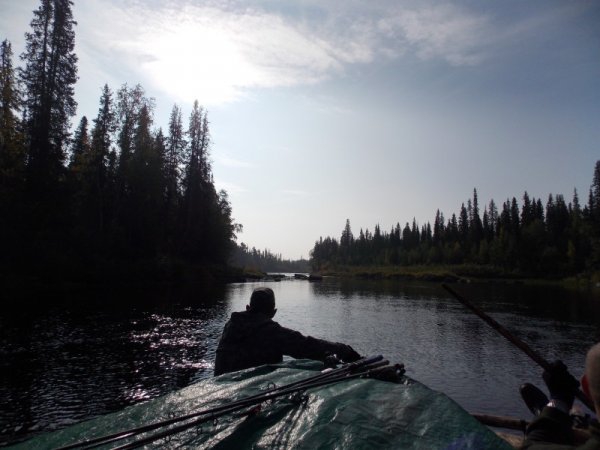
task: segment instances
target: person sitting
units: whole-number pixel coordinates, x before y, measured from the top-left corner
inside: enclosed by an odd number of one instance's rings
[[[600,426],[597,421],[593,420],[589,427],[590,437],[583,445],[576,447],[572,428],[572,421],[569,415],[579,383],[567,370],[566,366],[560,360],[551,364],[550,370],[546,370],[543,375],[544,380],[549,390],[551,398],[547,405],[542,409],[541,413],[528,427],[522,449],[535,450],[571,449],[600,450]],[[587,353],[585,372],[582,382],[583,392],[593,403],[596,414],[600,413],[600,343],[593,346]]]
[[[233,312],[230,319],[226,324],[216,352],[215,366],[214,371],[215,376],[230,372],[267,364],[280,363],[283,359],[283,355],[299,358],[304,358],[324,361],[329,356],[333,354],[345,362],[352,362],[362,358],[351,346],[340,343],[332,342],[304,335],[297,331],[283,327],[278,323],[272,320],[276,313],[274,292],[269,288],[263,288],[254,289],[245,312]]]

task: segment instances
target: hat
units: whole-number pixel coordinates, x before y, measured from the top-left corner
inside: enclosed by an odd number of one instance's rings
[[[265,287],[264,287],[254,289],[250,299],[250,309],[254,312],[259,312],[268,313],[274,310],[275,306],[275,298],[273,290]]]

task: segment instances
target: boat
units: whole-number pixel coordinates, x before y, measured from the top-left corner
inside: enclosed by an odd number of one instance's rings
[[[324,369],[323,363],[307,360],[287,360],[282,363],[257,367],[202,380],[179,390],[147,402],[131,406],[121,411],[98,417],[61,430],[41,435],[15,446],[20,449],[82,448],[72,444],[85,442],[89,445],[96,438],[166,421],[176,424],[130,436],[103,448],[113,448],[125,444],[132,448],[204,448],[361,449],[506,449],[513,448],[443,393],[435,391],[404,374],[392,382],[369,376],[348,369],[343,377],[335,372],[346,368]],[[249,404],[240,410],[226,409],[233,404],[243,404],[256,397],[265,401]],[[184,423],[179,433],[168,432],[180,423]],[[161,438],[153,440],[152,435],[165,429]],[[192,417],[212,412],[201,421]],[[289,386],[296,386],[296,392],[288,394]],[[187,423],[178,419],[188,416]],[[284,395],[273,396],[277,390]],[[213,411],[224,411],[220,416]]]

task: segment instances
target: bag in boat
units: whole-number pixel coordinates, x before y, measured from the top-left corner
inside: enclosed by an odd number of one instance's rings
[[[307,390],[303,396],[285,397],[266,402],[251,414],[233,413],[148,444],[145,448],[286,449],[478,449],[509,449],[508,444],[482,425],[451,399],[407,377],[400,384],[370,379],[353,379]],[[258,367],[203,380],[168,395],[72,426],[62,430],[40,436],[16,446],[15,448],[50,449],[183,415],[245,398],[278,386],[282,386],[313,376],[323,369],[322,363],[305,360],[292,360],[279,364]],[[132,440],[115,443],[113,447]]]

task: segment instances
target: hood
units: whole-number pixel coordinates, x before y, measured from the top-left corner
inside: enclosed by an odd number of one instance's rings
[[[232,313],[230,320],[224,332],[223,338],[229,342],[233,342],[243,340],[247,337],[255,333],[257,329],[274,323],[271,318],[263,314],[257,313],[250,313],[245,311],[243,312],[236,312]]]

